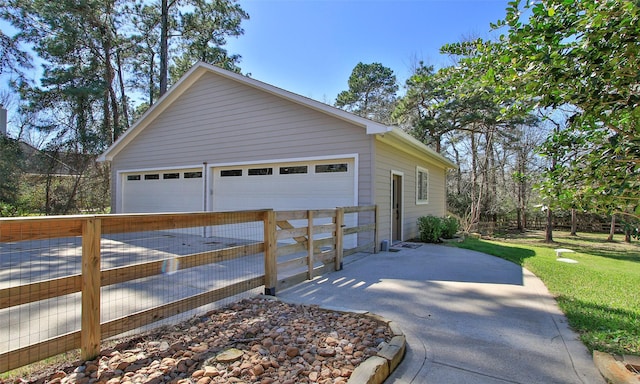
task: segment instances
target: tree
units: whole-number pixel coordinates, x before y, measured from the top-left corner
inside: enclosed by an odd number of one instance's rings
[[[18,194],[18,182],[20,171],[21,157],[21,150],[17,141],[9,138],[1,133],[0,136],[0,203],[4,203],[13,206],[17,206]]]
[[[161,51],[165,48],[160,47],[161,33],[159,29],[161,16],[160,11],[157,6],[137,2],[132,5],[131,14],[131,23],[134,31],[130,36],[133,51],[131,56],[128,61],[131,71],[130,83],[133,89],[142,91],[147,97],[144,108],[145,110],[154,103],[160,94],[159,80],[161,72],[167,74],[169,70],[159,69],[159,63],[167,61],[162,59],[158,62],[159,50]],[[166,84],[168,78],[161,81]]]
[[[3,31],[0,31],[0,75],[6,72],[13,72],[21,75],[21,68],[32,68],[31,56],[20,48],[21,35],[13,36],[6,35]],[[0,5],[0,15],[6,11],[4,5]]]
[[[640,93],[638,89],[637,70],[640,65],[640,47],[637,43],[640,33],[640,4],[629,0],[551,0],[543,2],[510,1],[505,20],[495,24],[496,28],[506,27],[506,34],[495,44],[478,44],[488,68],[490,62],[495,63],[487,71],[487,78],[517,96],[520,101],[530,107],[547,108],[572,107],[571,127],[583,133],[587,149],[575,161],[588,165],[587,172],[579,167],[560,174],[555,182],[566,185],[569,178],[584,180],[594,197],[604,200],[601,205],[609,205],[611,196],[615,196],[615,213],[640,217],[640,146],[638,121],[640,121]],[[556,135],[557,148],[561,155],[572,150],[572,135]]]
[[[161,9],[160,66],[160,96],[165,93],[169,80],[166,74],[170,74],[172,79],[177,79],[198,61],[202,61],[219,66],[239,73],[240,69],[237,65],[241,59],[240,55],[229,55],[224,46],[228,37],[239,37],[245,32],[241,26],[242,21],[248,19],[249,15],[243,10],[236,0],[186,0],[182,2],[162,0]],[[177,48],[173,60],[169,56],[169,51],[172,46]],[[172,8],[182,5],[181,12],[172,12]],[[169,40],[173,37],[177,38],[176,44],[172,45]]]
[[[391,119],[391,115],[396,101],[396,94],[398,87],[396,77],[391,69],[379,63],[365,64],[361,62],[354,67],[348,81],[348,90],[340,92],[336,98],[335,105],[357,115],[377,121],[386,124],[390,123]]]
[[[445,71],[434,72],[434,67],[420,62],[409,79],[405,82],[406,94],[398,101],[392,116],[393,120],[398,122],[410,134],[425,144],[434,146],[436,152],[441,152],[441,143],[443,135],[455,129],[456,123],[454,116],[447,115],[446,103],[452,93],[446,88],[447,78],[443,75]]]

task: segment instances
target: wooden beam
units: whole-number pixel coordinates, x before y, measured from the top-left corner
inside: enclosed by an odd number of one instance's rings
[[[377,208],[374,204],[369,206],[360,206],[344,207],[344,212],[345,214],[362,212],[373,211]]]
[[[277,256],[278,258],[289,255],[298,253],[305,252],[308,248],[306,240],[302,243],[288,244],[287,245],[279,246],[277,250]],[[333,248],[335,245],[335,237],[325,237],[327,238],[314,239],[314,252],[318,253],[322,247],[329,247]]]
[[[308,231],[307,227],[303,227],[295,228],[291,227],[290,229],[284,229],[277,231],[277,240],[294,239],[299,242],[305,241],[307,240],[306,235]]]
[[[314,243],[313,239],[314,233],[314,227],[313,223],[314,217],[314,211],[308,211],[307,240],[308,238],[307,245],[308,245],[307,252],[307,256],[308,274],[307,278],[310,280],[313,279],[313,270],[315,262],[314,257]]]
[[[300,243],[288,244],[283,246],[279,246],[277,249],[277,257],[280,258],[280,257],[298,253],[303,252],[307,249],[307,245],[306,240],[304,243]]]
[[[277,264],[279,270],[290,268],[301,267],[307,266],[308,260],[306,256],[302,257],[301,257],[289,260]]]
[[[332,218],[336,216],[336,210],[334,209],[322,209],[318,210],[312,210],[308,212],[312,212],[314,217],[317,218]]]
[[[103,227],[103,233],[108,234],[130,232],[151,231],[182,228],[200,227],[261,221],[265,211],[256,211],[220,212],[208,212],[188,213],[146,214],[106,215],[100,217],[104,220]]]
[[[343,258],[344,236],[344,213],[345,215],[344,208],[338,208],[336,213],[335,224],[335,236],[336,240],[335,245],[335,264],[336,270],[342,270],[343,266]]]
[[[264,243],[255,243],[248,245],[233,247],[176,257],[179,270],[191,268],[213,263],[230,260],[237,258],[260,253],[264,251]],[[172,259],[159,260],[120,267],[116,267],[102,271],[101,281],[101,285],[105,286],[156,275],[161,274],[164,265]]]
[[[101,219],[88,219],[83,224],[82,253],[82,296],[81,301],[82,305],[81,314],[81,358],[85,360],[91,360],[98,356],[100,351],[100,288],[101,284],[100,271],[100,250],[101,228]]]
[[[212,290],[159,306],[117,319],[102,324],[102,337],[104,339],[156,322],[223,299],[264,285],[265,276],[259,276],[232,284],[224,287]]]
[[[274,211],[267,211],[264,216],[264,269],[265,277],[264,275],[265,294],[275,296],[276,292],[275,292],[277,284],[277,250],[276,227],[276,215]]]
[[[18,286],[4,289],[0,289],[0,309],[16,306],[33,302],[52,298],[81,291],[82,287],[82,280],[81,275],[73,275],[67,277],[52,279]]]
[[[276,225],[282,230],[278,232],[277,239],[287,239],[292,238],[299,243],[306,243],[306,237],[302,235],[307,233],[305,228],[296,228],[287,221],[283,220],[279,220],[281,221],[276,221]],[[305,219],[307,218],[307,214],[305,211]]]
[[[365,225],[360,225],[362,226],[344,228],[344,235],[348,235],[362,232],[366,232],[375,230],[375,224],[369,224]]]
[[[285,222],[291,220],[306,220],[307,218],[307,212],[309,211],[303,210],[296,210],[292,211],[277,211],[276,214],[276,221],[279,222]]]
[[[26,347],[0,354],[0,372],[6,372],[41,360],[79,348],[81,337],[80,331],[77,331],[66,334],[35,344],[30,345]]]
[[[331,223],[333,224],[329,224],[317,225],[313,226],[313,233],[317,235],[318,234],[329,233],[333,236],[336,229],[336,227],[335,223]]]
[[[62,217],[42,217],[20,218],[9,218],[0,220],[0,242],[11,242],[50,239],[54,238],[75,237],[82,235],[82,225],[90,217],[74,216],[68,218]]]
[[[277,283],[277,288],[278,290],[285,289],[292,286],[307,280],[307,273],[306,271],[295,275],[289,276],[283,279],[279,279]]]

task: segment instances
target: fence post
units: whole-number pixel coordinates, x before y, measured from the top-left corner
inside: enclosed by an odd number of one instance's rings
[[[335,261],[335,270],[338,271],[343,269],[343,259],[344,237],[344,208],[336,208],[335,226],[336,225]]]
[[[374,254],[378,253],[380,249],[380,243],[378,231],[379,216],[378,215],[378,205],[374,205],[373,215],[374,223]]]
[[[83,222],[82,235],[82,284],[81,301],[82,305],[81,312],[81,358],[84,360],[91,360],[98,356],[100,351],[100,340],[101,336],[100,323],[100,290],[101,284],[100,267],[100,256],[101,219],[93,217]]]
[[[313,211],[309,210],[307,212],[307,219],[308,223],[307,230],[307,246],[308,244],[307,250],[308,254],[307,259],[308,268],[307,277],[308,280],[312,280],[314,276],[313,269],[314,271],[315,257],[314,259],[313,228],[313,218],[314,216]]]
[[[265,213],[264,220],[264,243],[265,289],[265,295],[276,296],[277,274],[277,248],[276,225],[276,214],[274,210],[270,210]]]

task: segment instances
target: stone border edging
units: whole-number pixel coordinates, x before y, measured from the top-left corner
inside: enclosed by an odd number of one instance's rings
[[[367,316],[387,325],[392,334],[392,338],[389,343],[385,343],[375,356],[370,357],[355,368],[346,384],[382,384],[398,366],[404,357],[406,349],[406,337],[396,322],[394,322],[376,314],[363,310],[353,310],[345,308],[335,307],[330,307],[318,305],[322,309],[336,312],[360,314]],[[278,300],[292,304],[301,305],[301,303],[289,300],[283,300],[277,297],[269,296],[263,296],[268,298]]]
[[[595,365],[606,380],[612,384],[638,384],[640,381],[637,375],[634,374],[625,367],[624,363],[617,360],[610,354],[593,350],[593,360]]]
[[[389,343],[385,343],[376,356],[372,356],[356,367],[346,384],[358,384],[362,383],[369,384],[380,384],[384,382],[397,367],[403,359],[406,349],[406,338],[404,334],[396,323],[378,315],[367,312],[363,315],[370,317],[387,324],[392,334],[392,338]]]

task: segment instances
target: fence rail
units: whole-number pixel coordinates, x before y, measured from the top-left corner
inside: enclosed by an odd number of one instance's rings
[[[0,219],[0,263],[6,262],[15,269],[15,253],[28,252],[36,256],[20,264],[19,268],[32,268],[44,253],[53,254],[41,241],[59,240],[68,248],[80,253],[79,272],[51,278],[33,278],[38,281],[29,281],[31,272],[20,271],[17,278],[0,281],[0,313],[40,304],[63,297],[79,296],[80,328],[35,341],[0,353],[0,373],[52,356],[79,348],[83,359],[92,359],[100,353],[100,341],[261,287],[266,294],[275,295],[276,291],[331,270],[341,269],[345,255],[366,251],[377,252],[376,224],[377,210],[375,206],[317,210],[275,212],[271,210],[213,213],[157,214],[134,214]],[[228,270],[235,261],[246,260],[252,270],[241,272],[228,281],[220,279],[224,285],[207,288],[175,300],[166,300],[151,307],[126,313],[101,321],[105,290],[139,282],[178,271],[195,271],[206,266]],[[146,252],[146,247],[136,244],[138,232],[141,238],[156,237],[170,242],[173,235],[166,234],[193,228],[205,241],[222,228],[237,228],[242,225],[242,231],[235,234],[232,242],[200,242],[219,249],[204,249],[184,254],[173,254],[169,246],[154,251],[155,259],[139,261],[139,252]],[[108,251],[119,257],[126,255],[129,262],[113,266],[107,265],[100,257]],[[128,234],[132,236],[120,242],[124,248],[107,251],[109,235]],[[74,256],[66,250],[58,252],[63,256],[54,259],[58,268],[71,267]],[[247,259],[262,254],[263,264],[255,271],[256,259]],[[0,332],[11,333],[11,329],[4,329],[0,324]],[[217,280],[207,272],[206,279]],[[38,243],[29,250],[29,243]],[[45,262],[39,269],[48,267]]]

